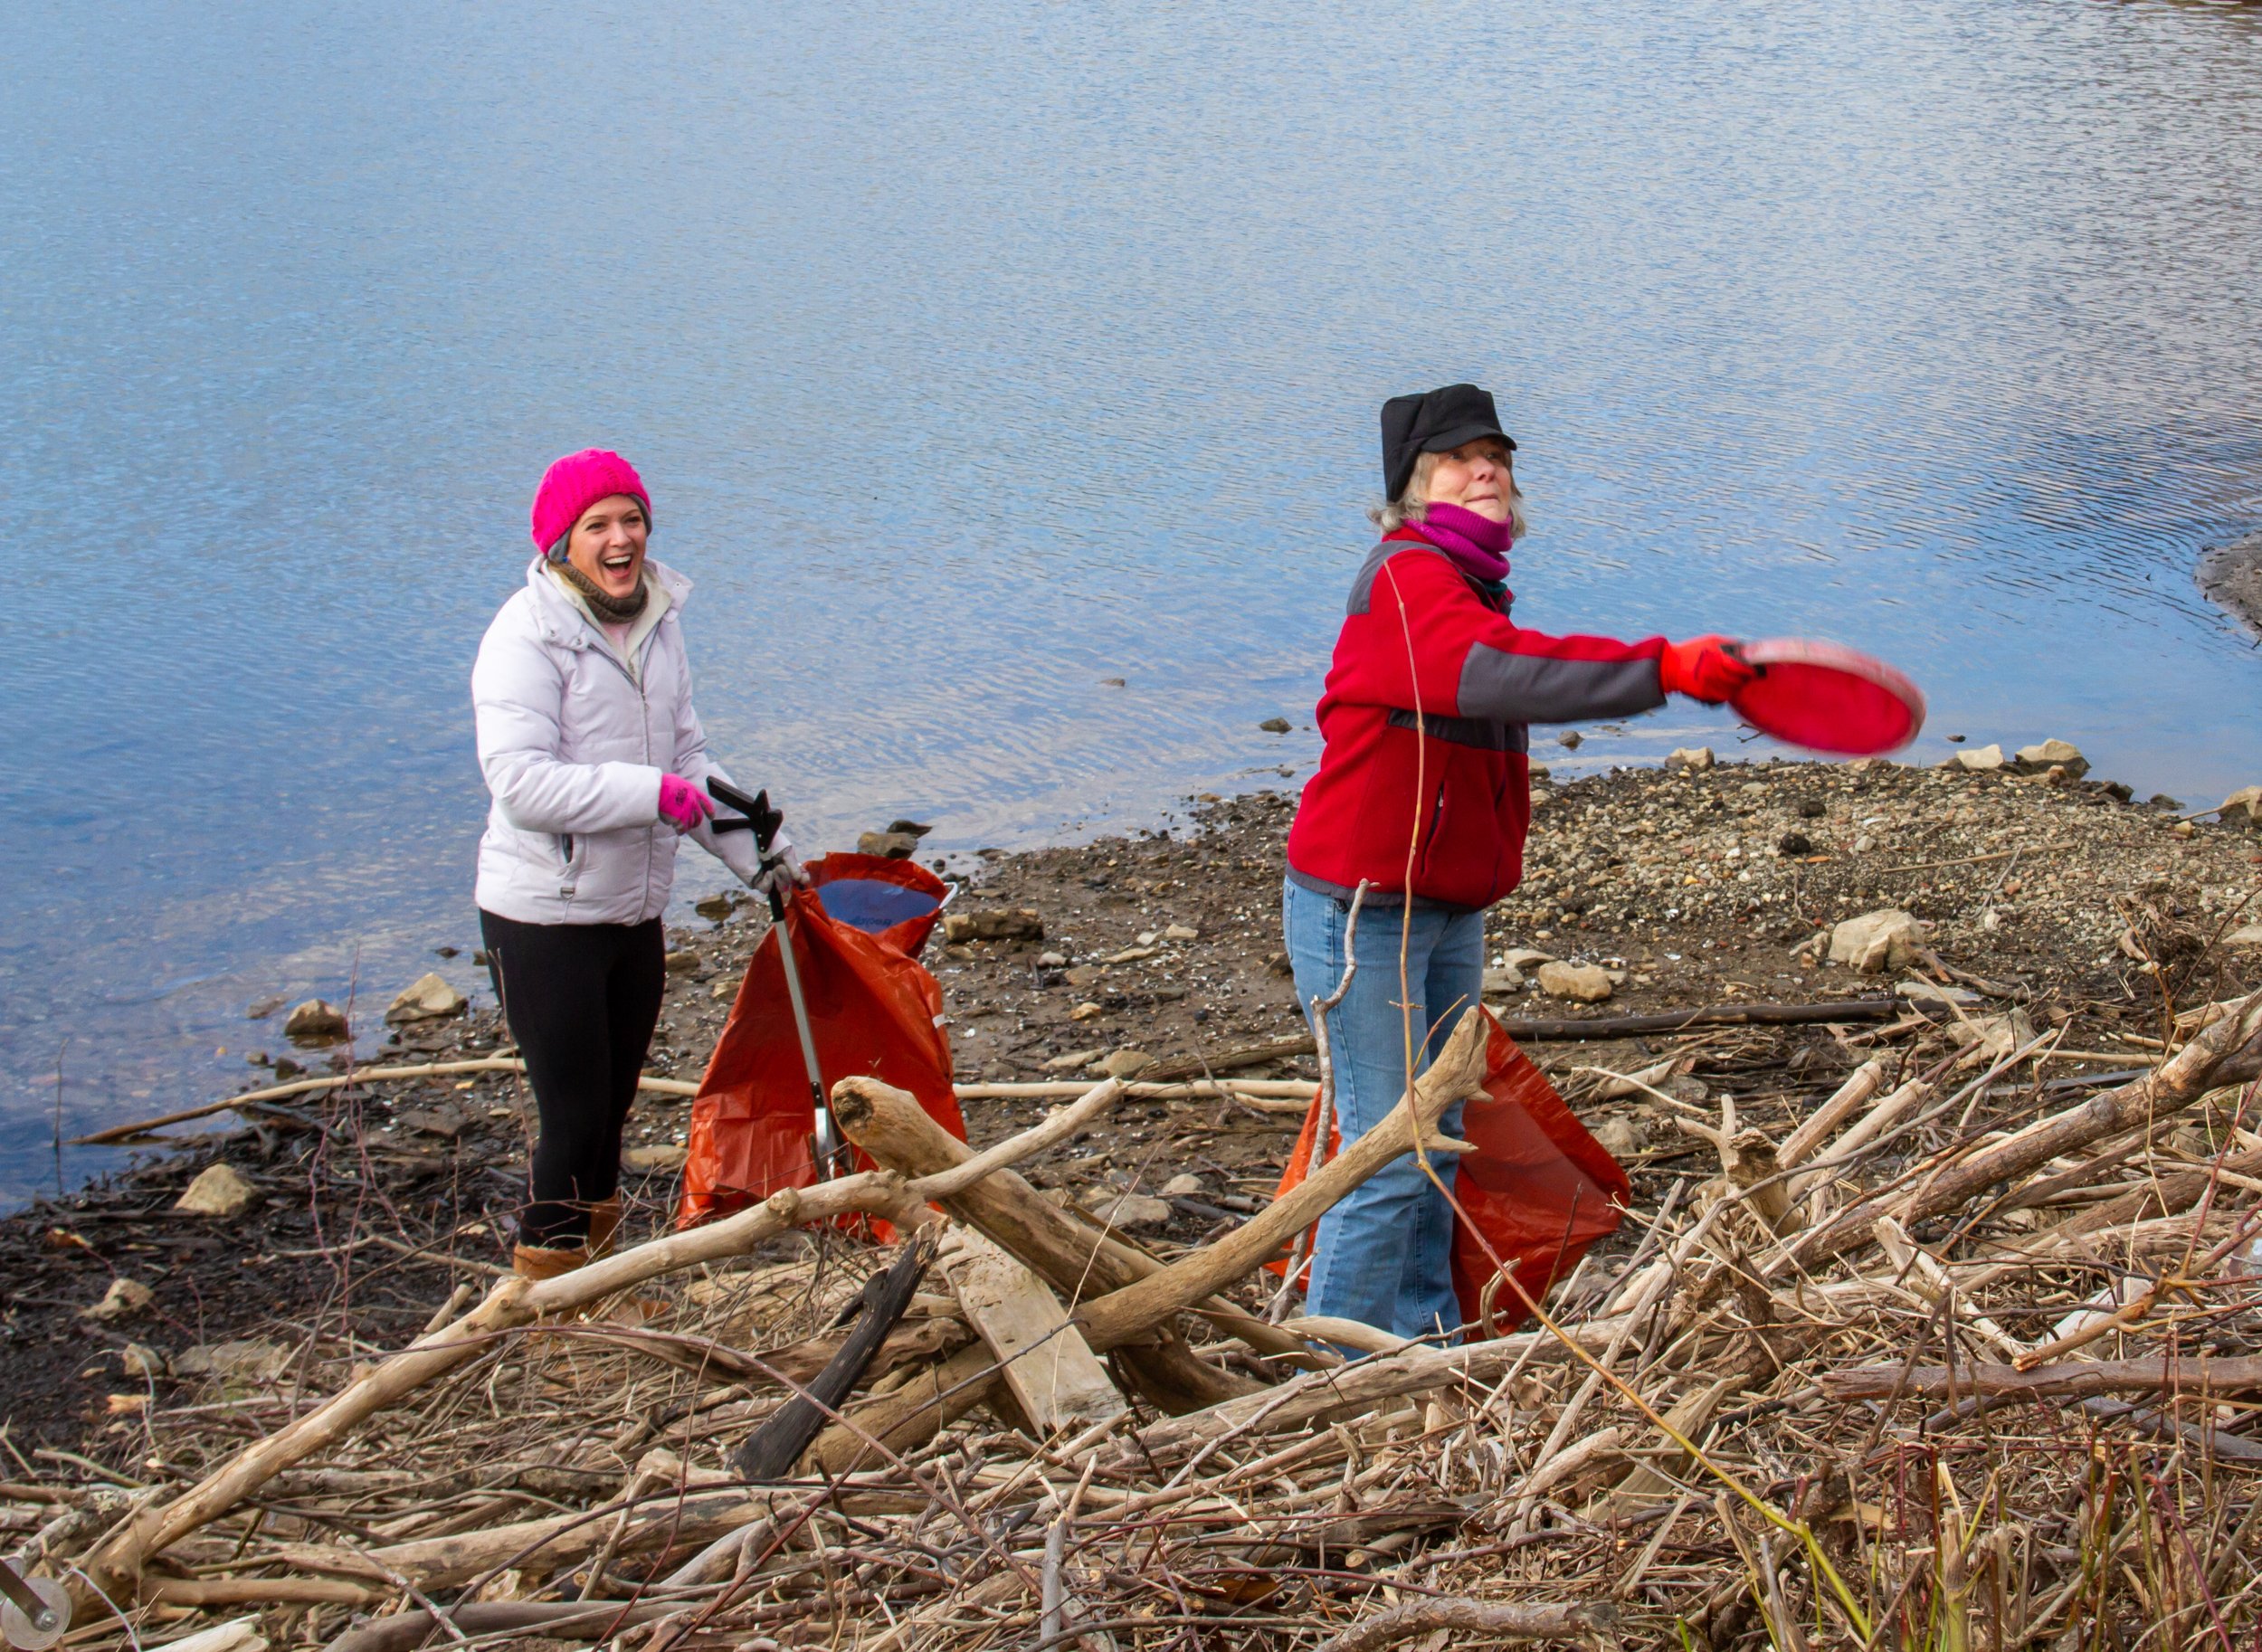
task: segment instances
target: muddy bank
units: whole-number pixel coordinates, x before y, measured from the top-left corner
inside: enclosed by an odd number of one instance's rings
[[[1504,1015],[1606,1016],[1731,1002],[1809,1002],[1896,993],[1931,1021],[2016,1011],[2037,1029],[2064,1028],[2049,1084],[2128,1068],[2156,1047],[2171,1009],[2230,995],[2262,975],[2262,950],[2248,946],[2262,841],[2247,825],[2186,820],[2078,776],[1785,763],[1614,774],[1543,787],[1526,886],[1492,915],[1490,998]],[[339,1089],[228,1116],[100,1185],[0,1221],[0,1381],[14,1448],[76,1450],[116,1476],[164,1478],[146,1419],[234,1384],[287,1394],[318,1361],[406,1342],[459,1285],[482,1287],[507,1262],[511,1213],[522,1196],[528,1106],[515,1075],[473,1073]],[[1163,1063],[1225,1065],[1251,1077],[1312,1077],[1308,1058],[1250,1056],[1304,1030],[1278,952],[1279,853],[1293,800],[1262,792],[1196,801],[1189,827],[967,862],[957,911],[1026,907],[1042,919],[1041,937],[931,945],[962,1081],[1077,1078],[1129,1049]],[[1156,1189],[1187,1176],[1147,1239],[1168,1247],[1223,1231],[1269,1198],[1297,1119],[1212,1100],[1120,1106],[1105,1125],[1029,1167],[1040,1186]],[[1871,1034],[1819,1026],[1541,1046],[1535,1053],[1578,1099],[1586,1066],[1625,1069],[1668,1047],[1691,1058],[1675,1081],[1695,1098],[1732,1090],[1746,1117],[1778,1130],[1858,1061]],[[652,1074],[696,1080],[764,920],[744,904],[679,932]],[[1654,1101],[1580,1099],[1582,1115],[1630,1166],[1645,1206],[1706,1163]],[[671,1209],[689,1101],[647,1095],[630,1130],[627,1185],[636,1232],[657,1230]],[[1867,974],[1821,955],[1838,922],[1886,907],[1913,914],[1934,958]],[[404,1029],[364,1060],[448,1061],[508,1053],[489,1013]],[[224,1161],[252,1186],[258,1202],[224,1219],[170,1208],[196,1173]],[[1611,996],[1592,1005],[1546,996],[1521,950],[1600,970]],[[1026,1126],[1051,1103],[975,1100],[966,1109],[977,1144]],[[88,1315],[122,1278],[135,1284],[108,1317]]]
[[[2227,545],[2206,549],[2196,570],[2198,582],[2205,596],[2237,617],[2248,631],[2262,640],[2262,530],[2257,530]]]

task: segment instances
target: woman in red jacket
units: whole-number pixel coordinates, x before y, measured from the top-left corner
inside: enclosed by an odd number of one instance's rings
[[[1342,980],[1351,899],[1366,884],[1356,935],[1360,967],[1343,1002],[1328,1012],[1337,1125],[1347,1143],[1381,1121],[1433,1052],[1431,1035],[1480,999],[1486,908],[1517,887],[1529,818],[1528,725],[1620,718],[1660,707],[1668,692],[1720,703],[1754,675],[1723,637],[1680,643],[1542,634],[1512,620],[1506,552],[1525,522],[1507,438],[1488,393],[1468,384],[1389,400],[1381,412],[1386,505],[1373,514],[1384,535],[1359,568],[1316,715],[1325,751],[1288,838],[1283,925],[1298,996],[1307,1012]],[[1322,1219],[1307,1297],[1310,1314],[1350,1318],[1408,1337],[1452,1331],[1460,1322],[1450,1276],[1451,1210],[1410,1154],[1371,1179]],[[1458,1105],[1440,1123],[1447,1135],[1458,1131]]]

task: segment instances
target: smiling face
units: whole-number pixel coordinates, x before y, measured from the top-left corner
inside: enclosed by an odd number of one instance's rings
[[[584,512],[572,529],[567,543],[567,561],[580,573],[612,597],[627,598],[637,590],[642,580],[649,527],[643,505],[632,495],[613,495],[598,501]]]
[[[1423,503],[1452,503],[1495,522],[1510,520],[1514,486],[1511,457],[1506,443],[1496,437],[1483,437],[1446,452],[1425,456],[1426,480],[1418,474]]]

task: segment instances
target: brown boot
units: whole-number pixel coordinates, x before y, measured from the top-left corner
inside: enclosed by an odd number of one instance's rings
[[[610,1255],[622,1216],[622,1201],[617,1193],[595,1203],[591,1207],[587,1252],[592,1260]]]
[[[515,1247],[513,1254],[513,1271],[520,1277],[537,1282],[556,1277],[585,1266],[591,1255],[585,1246],[543,1248],[521,1244]]]

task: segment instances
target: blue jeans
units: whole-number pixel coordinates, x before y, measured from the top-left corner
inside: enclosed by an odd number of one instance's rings
[[[1417,1071],[1425,1068],[1459,1014],[1481,1002],[1484,932],[1482,913],[1365,904],[1360,909],[1355,941],[1359,968],[1346,996],[1326,1017],[1334,1067],[1336,1125],[1345,1144],[1375,1126],[1407,1089],[1409,1028]],[[1458,1326],[1461,1318],[1450,1273],[1452,1212],[1410,1153],[1357,1187],[1319,1222],[1307,1300],[1309,1314],[1347,1318],[1411,1338]],[[1284,928],[1298,999],[1308,1019],[1313,1000],[1334,993],[1345,970],[1348,905],[1288,880],[1284,888]],[[1461,1109],[1456,1102],[1437,1126],[1447,1135],[1458,1134]],[[1449,1175],[1453,1160],[1431,1161]],[[1402,994],[1401,941],[1406,952]]]

